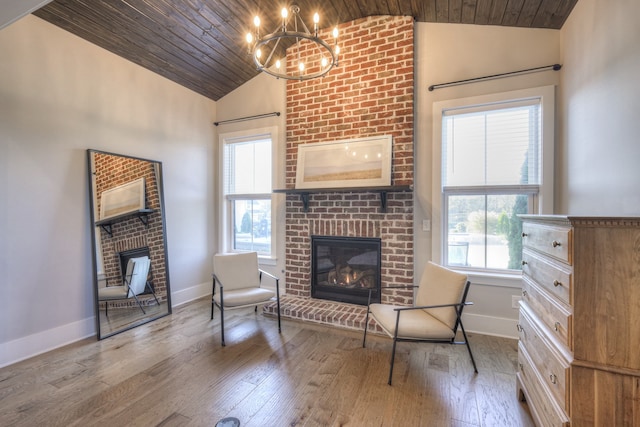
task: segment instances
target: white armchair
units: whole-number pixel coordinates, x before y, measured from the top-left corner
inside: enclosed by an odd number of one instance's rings
[[[428,261],[420,282],[415,298],[415,306],[398,306],[386,304],[370,303],[370,295],[365,324],[363,342],[363,347],[365,347],[369,317],[373,318],[386,334],[393,339],[393,343],[388,384],[391,385],[394,364],[396,345],[398,341],[427,342],[435,342],[466,345],[475,372],[478,372],[462,321],[461,315],[464,307],[474,303],[466,302],[466,298],[470,284],[466,275],[458,273]],[[456,341],[457,328],[461,330],[464,340]],[[415,288],[415,286],[389,286],[388,288]]]
[[[214,255],[214,268],[212,292],[211,320],[214,316],[214,305],[221,310],[221,336],[222,346],[225,346],[224,329],[224,311],[254,306],[257,313],[257,306],[277,300],[278,329],[281,333],[279,285],[279,278],[259,269],[257,252],[248,253],[240,253],[218,254]],[[270,277],[275,282],[276,292],[261,287],[262,276]]]

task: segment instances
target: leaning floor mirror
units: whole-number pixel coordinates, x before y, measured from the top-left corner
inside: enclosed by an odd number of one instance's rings
[[[102,339],[170,314],[171,306],[164,213],[162,177],[162,162],[88,149],[90,201],[93,245],[94,287],[98,339]]]

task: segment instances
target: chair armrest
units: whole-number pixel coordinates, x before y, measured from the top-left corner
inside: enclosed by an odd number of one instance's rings
[[[260,269],[258,270],[260,274],[263,274],[277,281],[279,280],[279,278],[272,274],[271,274],[264,270]]]
[[[222,300],[223,294],[223,290],[224,286],[223,284],[215,273],[213,273],[212,276],[213,280],[212,281],[212,296],[215,295],[215,291],[216,285],[217,284],[220,291],[220,296]]]
[[[216,282],[220,288],[224,287],[222,282],[214,272],[212,275],[212,276],[214,283],[214,289],[215,287]]]
[[[473,302],[466,302],[464,303],[445,304],[439,305],[418,306],[406,307],[402,307],[394,308],[394,311],[405,311],[409,310],[426,309],[438,308],[449,307],[458,307],[464,305],[473,305]]]
[[[267,272],[261,269],[259,269],[260,278],[260,282],[261,282],[262,276],[263,274],[272,279],[275,280],[276,286],[276,295],[279,299],[279,278],[274,275]]]

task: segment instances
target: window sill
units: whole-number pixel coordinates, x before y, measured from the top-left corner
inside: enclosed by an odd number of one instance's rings
[[[467,274],[468,278],[472,285],[477,285],[501,287],[514,288],[521,289],[522,277],[522,273],[509,273],[487,272],[483,272],[464,269],[458,269],[449,267],[450,268],[463,274]]]
[[[259,265],[277,266],[277,258],[275,258],[268,256],[262,255],[258,255],[258,261]]]

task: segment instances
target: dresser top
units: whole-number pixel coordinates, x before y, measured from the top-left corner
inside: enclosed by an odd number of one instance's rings
[[[640,217],[627,217],[605,216],[585,216],[563,215],[530,215],[519,215],[520,218],[529,222],[536,222],[554,225],[589,227],[640,227]]]

